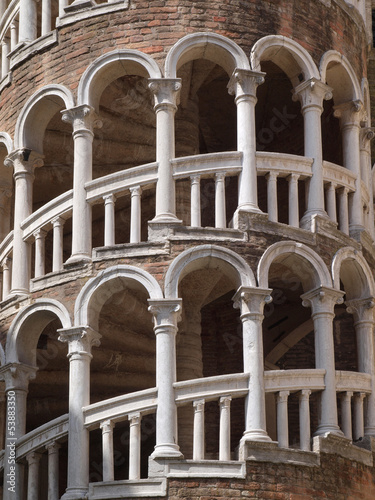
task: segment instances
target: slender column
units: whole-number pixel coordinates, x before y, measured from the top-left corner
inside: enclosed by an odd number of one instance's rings
[[[353,315],[357,343],[358,363],[358,368],[359,372],[367,373],[371,375],[371,392],[367,398],[365,421],[365,435],[375,436],[375,364],[374,341],[373,333],[374,331],[374,308],[375,304],[374,300],[371,296],[370,298],[353,300],[347,301],[347,311]]]
[[[242,152],[242,170],[239,179],[239,195],[238,210],[253,212],[261,212],[258,206],[257,181],[256,152],[255,106],[257,101],[256,94],[257,87],[264,82],[264,73],[248,70],[236,68],[233,73],[229,82],[228,87],[229,93],[235,96],[235,101],[237,108],[237,149]]]
[[[11,41],[10,50],[13,51],[17,45],[18,43],[18,24],[20,24],[16,21],[15,21],[10,24]]]
[[[23,294],[28,293],[29,289],[30,269],[30,243],[23,241],[23,232],[21,228],[22,223],[32,212],[32,199],[33,191],[34,169],[43,165],[42,159],[40,155],[30,150],[22,149],[13,152],[6,158],[4,162],[6,166],[13,166],[14,170],[15,190],[14,229],[13,248],[12,294]]]
[[[45,35],[51,31],[51,22],[52,18],[51,5],[51,0],[42,0],[42,19],[41,36]]]
[[[9,295],[11,287],[11,261],[10,257],[6,257],[2,263],[3,274],[2,291],[2,300],[5,300]]]
[[[334,115],[339,118],[342,132],[343,154],[343,161],[344,167],[348,169],[355,174],[356,178],[355,183],[355,190],[351,197],[351,203],[349,209],[349,229],[350,231],[363,229],[363,216],[362,203],[361,182],[360,159],[360,146],[359,142],[360,122],[360,111],[362,108],[362,103],[359,101],[352,101],[334,107]]]
[[[252,440],[261,441],[270,441],[266,428],[265,392],[264,387],[264,363],[262,329],[263,313],[264,305],[272,300],[270,295],[271,289],[265,289],[245,287],[240,287],[232,299],[234,303],[234,307],[240,309],[243,335],[243,350],[244,372],[249,374],[249,392],[246,399],[245,414],[245,431],[240,443]]]
[[[105,223],[104,246],[111,246],[115,245],[115,202],[116,198],[112,193],[103,197],[105,205]]]
[[[300,446],[301,450],[306,451],[311,451],[310,441],[311,437],[310,426],[310,412],[309,401],[311,390],[305,389],[300,392],[299,399],[299,413],[300,435]]]
[[[39,462],[41,457],[41,453],[32,452],[25,457],[28,463],[28,475],[27,496],[27,500],[39,500]]]
[[[191,227],[201,227],[201,211],[200,188],[200,175],[192,175],[191,178]]]
[[[352,421],[351,400],[354,392],[345,392],[340,395],[341,405],[341,412],[342,430],[345,436],[346,437],[351,440],[352,438]]]
[[[141,414],[138,412],[129,415],[130,434],[129,447],[129,480],[135,480],[140,479],[140,473],[141,451]]]
[[[288,185],[288,195],[289,204],[288,202],[289,214],[289,225],[293,227],[299,227],[299,217],[298,194],[298,184],[299,174],[292,174],[287,177]]]
[[[137,187],[130,188],[131,198],[131,212],[130,235],[130,243],[139,243],[141,240],[141,194],[142,190],[141,190],[140,186],[135,186]]]
[[[333,330],[332,326],[334,315],[334,306],[343,302],[343,292],[328,288],[323,287],[307,292],[301,296],[303,306],[312,308],[312,317],[314,325],[315,351],[315,364],[317,369],[325,369],[325,388],[321,394],[320,417],[318,428],[315,434],[322,435],[330,432],[341,434],[338,424],[336,397],[336,379],[334,353]]]
[[[59,453],[60,445],[56,441],[46,446],[46,448],[48,451],[48,500],[59,500]]]
[[[231,460],[230,437],[230,405],[232,400],[231,396],[225,396],[220,398],[219,404],[220,406],[220,415],[219,450],[219,460],[227,461]]]
[[[356,393],[353,398],[354,404],[354,440],[356,441],[364,437],[364,420],[363,401],[366,395],[365,393]]]
[[[267,183],[267,203],[268,217],[270,221],[274,222],[278,222],[278,212],[277,189],[277,182],[278,172],[271,171],[266,175]]]
[[[45,238],[47,233],[44,229],[40,229],[35,232],[34,231],[35,245],[35,278],[37,278],[45,275]]]
[[[300,100],[302,113],[304,120],[304,153],[306,157],[313,158],[312,171],[312,176],[309,182],[309,186],[307,204],[307,210],[302,219],[302,226],[311,229],[311,218],[316,215],[327,217],[324,207],[323,163],[321,129],[321,116],[323,109],[323,100],[327,100],[332,98],[332,89],[315,78],[311,79],[298,85],[294,90],[294,100]]]
[[[56,217],[52,222],[53,226],[53,255],[52,272],[60,272],[63,268],[63,228],[65,220],[60,217]]]
[[[103,468],[103,481],[114,481],[114,458],[113,437],[113,433],[114,423],[110,420],[106,420],[100,423],[100,427],[102,430],[102,446]]]
[[[87,105],[82,105],[62,112],[62,117],[63,121],[71,123],[73,127],[74,153],[73,196],[72,237],[72,254],[67,263],[72,263],[84,260],[91,261],[92,239],[92,233],[91,206],[86,200],[86,195],[85,184],[92,180],[92,144],[94,136],[93,128],[100,128],[102,123],[97,117],[93,108]]]
[[[2,49],[1,58],[2,62],[1,71],[1,78],[3,79],[8,74],[9,70],[9,61],[8,56],[7,58],[10,48],[10,42],[9,38],[5,37],[2,41]]]
[[[193,450],[193,460],[204,460],[205,452],[205,417],[204,413],[205,409],[205,399],[201,399],[193,402],[194,412],[194,427]]]
[[[278,446],[284,448],[289,448],[288,420],[288,407],[287,405],[288,401],[289,391],[280,391],[277,395],[277,426]]]
[[[181,88],[181,79],[149,79],[149,87],[155,98],[156,127],[157,131],[156,144],[156,159],[158,163],[158,179],[156,189],[156,213],[153,221],[158,222],[179,222],[176,216],[175,184],[173,176],[171,161],[175,156],[175,147],[174,116],[177,109],[177,105],[178,95]]]
[[[336,186],[334,183],[330,182],[326,190],[327,207],[327,211],[328,215],[331,220],[332,221],[336,223],[337,221],[336,198]]]
[[[375,237],[374,218],[374,209],[373,205],[374,201],[373,196],[372,182],[371,169],[371,153],[370,142],[375,136],[375,129],[368,127],[364,127],[360,129],[360,164],[361,178],[364,182],[367,187],[368,187],[370,199],[369,202],[369,213],[368,220],[366,226],[368,230],[373,238]]]
[[[176,382],[176,344],[177,324],[181,317],[181,299],[170,300],[168,299],[159,299],[157,300],[148,300],[149,304],[149,311],[153,314],[154,320],[154,331],[156,335],[156,382],[158,390],[158,403],[156,417],[156,445],[152,457],[182,457],[178,444],[177,433],[177,410],[175,401],[173,384]]]
[[[348,188],[344,187],[346,188],[342,188],[338,191],[339,193],[339,229],[346,234],[349,234],[349,221],[348,212],[349,214],[348,207]]]
[[[67,500],[81,498],[87,496],[89,481],[89,432],[84,426],[84,421],[82,408],[90,404],[90,364],[92,356],[91,353],[92,346],[98,346],[100,343],[100,334],[87,327],[75,327],[63,330],[58,330],[60,341],[68,343],[69,349],[69,411],[68,444],[68,472],[67,489],[62,499]]]
[[[59,17],[61,17],[65,15],[65,6],[66,8],[69,4],[69,0],[59,0]]]
[[[23,42],[28,43],[34,41],[37,37],[37,9],[36,0],[20,0],[19,27],[19,42]]]
[[[226,211],[225,188],[225,173],[217,173],[215,176],[215,228],[226,228]]]

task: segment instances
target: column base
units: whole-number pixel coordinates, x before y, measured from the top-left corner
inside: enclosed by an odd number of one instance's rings
[[[85,265],[92,262],[92,259],[90,255],[81,253],[83,254],[73,254],[64,264],[64,268],[68,268],[74,266]]]
[[[344,433],[341,430],[337,425],[319,425],[313,436],[315,437],[320,436],[324,437],[328,434],[333,434],[337,436],[344,437],[345,437]]]
[[[170,444],[159,444],[161,445],[156,445],[154,450],[151,456],[152,459],[163,458],[176,458],[183,459],[184,457],[180,450],[178,445]]]
[[[268,214],[263,213],[258,208],[258,211],[254,210],[245,210],[241,208],[237,208],[230,225],[231,228],[237,229],[241,231],[255,230],[259,230],[259,228],[265,224],[268,224]]]
[[[256,442],[271,443],[272,441],[265,430],[261,429],[254,429],[256,430],[246,431],[240,440],[238,452],[240,460],[246,460],[249,453],[248,448],[252,443]]]
[[[148,241],[157,241],[159,242],[165,240],[168,236],[173,235],[174,229],[179,227],[182,225],[182,221],[176,218],[174,219],[162,220],[158,219],[154,219],[148,222]]]
[[[335,228],[337,228],[337,223],[333,222],[325,211],[321,210],[322,211],[307,211],[303,216],[300,221],[300,228],[313,232],[318,232],[318,223],[331,224]]]
[[[61,498],[61,500],[87,500],[88,496],[88,488],[68,488],[65,492]]]

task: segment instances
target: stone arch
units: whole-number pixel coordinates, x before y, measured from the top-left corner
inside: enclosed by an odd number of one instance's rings
[[[301,82],[299,76],[302,72],[305,81],[314,78],[320,79],[319,72],[310,54],[299,44],[293,40],[284,36],[278,35],[269,35],[262,38],[255,43],[250,54],[251,68],[255,71],[261,71],[261,60],[269,60],[275,63],[284,71],[295,87]]]
[[[330,50],[323,54],[320,63],[320,73],[322,82],[326,83],[333,88],[333,98],[336,105],[349,101],[363,101],[362,92],[356,75],[349,61],[345,56],[334,50]]]
[[[340,280],[344,285],[347,299],[354,299],[373,297],[375,296],[375,283],[371,269],[361,253],[348,246],[337,251],[332,262],[332,267],[333,287],[340,291]]]
[[[36,299],[35,303],[28,306],[18,313],[9,329],[6,347],[6,363],[19,362],[32,366],[36,366],[36,344],[40,334],[49,322],[57,317],[60,321],[63,328],[68,328],[72,326],[70,316],[66,308],[60,303],[53,299]]]
[[[3,144],[7,151],[7,154],[10,154],[13,150],[13,142],[11,138],[8,133],[4,132],[0,132],[0,143]]]
[[[328,270],[323,260],[318,254],[308,247],[300,243],[292,242],[279,242],[270,246],[264,253],[259,261],[257,273],[259,286],[262,288],[268,288],[269,284],[269,271],[272,263],[277,262],[291,267],[291,268],[300,279],[305,292],[323,286],[328,287],[332,287],[332,281]]]
[[[137,50],[128,49],[126,50],[117,50],[104,55],[95,60],[86,70],[82,76],[78,88],[77,101],[79,105],[87,104],[93,107],[98,111],[100,97],[104,89],[113,81],[127,74],[136,75],[149,78],[162,78],[160,69],[155,61],[147,55]]]
[[[244,260],[244,259],[231,250],[212,245],[203,245],[183,251],[171,264],[166,274],[165,281],[165,298],[178,298],[178,285],[181,279],[189,273],[200,268],[203,264],[207,267],[219,267],[222,272],[234,278],[237,288],[241,286],[255,287],[256,283],[254,275],[250,267]]]
[[[248,58],[241,48],[235,43],[224,36],[213,33],[194,33],[184,37],[175,44],[168,53],[165,63],[165,74],[166,78],[176,78],[177,70],[184,64],[189,61],[202,58],[207,59],[219,65],[231,76],[235,68],[250,69]]]
[[[64,108],[68,109],[74,106],[74,99],[70,90],[59,84],[51,84],[40,89],[31,96],[23,108],[18,118],[16,125],[14,143],[15,149],[24,148],[31,149],[39,153],[43,153],[43,143],[44,133],[48,124],[51,119],[59,110]]]
[[[74,320],[75,326],[84,326],[88,325],[95,329],[98,329],[98,321],[101,308],[109,297],[113,294],[123,289],[123,281],[127,279],[137,282],[146,289],[151,299],[159,299],[163,298],[163,293],[158,283],[155,278],[145,271],[129,265],[119,265],[107,269],[101,272],[94,278],[87,282],[78,295],[75,306]],[[111,282],[111,289],[102,285]],[[101,289],[98,293],[99,287]]]

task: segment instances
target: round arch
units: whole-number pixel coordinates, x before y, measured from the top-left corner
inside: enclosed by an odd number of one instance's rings
[[[291,81],[294,87],[301,83],[299,76],[302,72],[305,82],[312,78],[320,79],[319,71],[310,54],[299,44],[293,40],[284,36],[278,35],[269,35],[262,38],[255,43],[250,54],[251,68],[255,71],[261,71],[261,60],[270,60],[276,64],[284,71]]]
[[[233,277],[236,283],[237,289],[241,286],[256,287],[256,281],[253,272],[244,259],[231,250],[212,245],[203,245],[186,250],[179,255],[171,264],[166,274],[165,281],[165,297],[173,299],[178,298],[178,286],[181,279],[189,273],[202,267],[202,263],[207,267],[215,266],[220,268],[226,274]]]
[[[6,363],[19,362],[34,366],[36,365],[35,356],[35,344],[40,334],[47,324],[57,317],[62,324],[62,328],[70,328],[72,324],[70,316],[65,306],[53,299],[36,299],[35,303],[28,306],[18,313],[11,325],[8,334],[6,346]]]
[[[361,253],[348,246],[337,251],[332,262],[332,267],[333,287],[340,291],[340,280],[344,285],[347,299],[375,297],[375,283],[372,272],[367,262]]]
[[[84,326],[88,325],[97,330],[100,311],[102,307],[109,297],[115,293],[124,289],[123,282],[126,279],[137,282],[146,289],[151,299],[159,299],[163,298],[163,293],[158,283],[155,278],[145,271],[129,265],[119,265],[107,269],[101,272],[94,278],[88,281],[79,294],[76,300],[74,316],[74,322],[75,326]],[[112,282],[110,287],[103,287],[107,282]],[[96,292],[102,287],[100,293]]]
[[[117,50],[104,55],[95,60],[86,70],[81,77],[78,88],[77,99],[78,105],[90,105],[98,111],[100,97],[105,88],[113,81],[125,75],[136,75],[149,78],[161,78],[162,76],[160,69],[156,62],[150,57],[144,53],[136,50],[129,49],[125,50]]]
[[[362,93],[357,77],[349,61],[345,56],[334,50],[330,50],[323,54],[320,63],[320,76],[323,83],[326,83],[333,88],[333,98],[336,105],[349,101],[363,100]]]
[[[8,133],[4,132],[0,132],[0,143],[3,144],[7,151],[7,154],[10,154],[13,150],[13,142],[11,138]]]
[[[271,266],[275,261],[279,263],[281,262],[285,265],[290,265],[293,270],[300,279],[305,292],[320,287],[318,286],[332,287],[332,281],[328,270],[324,262],[320,256],[310,248],[300,243],[292,242],[279,242],[270,246],[264,253],[259,261],[257,273],[259,286],[262,288],[269,288],[269,271]],[[297,265],[299,260],[304,265]],[[296,262],[296,255],[298,259]]]
[[[202,58],[207,59],[221,66],[227,73],[230,77],[236,68],[245,69],[250,69],[248,58],[242,49],[235,43],[229,39],[221,35],[213,33],[194,33],[186,36],[179,40],[169,51],[165,63],[165,74],[166,78],[176,78],[177,70],[184,64],[189,61]]]
[[[69,109],[74,107],[74,101],[72,93],[64,86],[57,84],[48,85],[40,89],[31,96],[26,103],[21,112],[16,123],[14,143],[15,149],[24,148],[29,148],[39,153],[43,153],[43,139],[45,130],[52,117],[62,108]]]

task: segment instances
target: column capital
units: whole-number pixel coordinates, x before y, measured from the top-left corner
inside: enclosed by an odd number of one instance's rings
[[[48,454],[53,454],[58,453],[58,452],[61,447],[60,443],[59,443],[55,441],[55,442],[50,443],[45,446],[45,448],[48,452]]]
[[[233,308],[240,309],[241,315],[241,319],[243,320],[247,318],[253,318],[257,316],[263,316],[264,305],[273,301],[271,295],[272,289],[263,289],[255,287],[254,288],[250,287],[241,286],[232,298],[233,304]]]
[[[322,286],[318,288],[310,291],[301,295],[302,303],[303,307],[311,307],[313,314],[325,313],[329,313],[333,314],[335,305],[343,303],[343,297],[346,292]]]
[[[299,395],[299,399],[302,400],[309,400],[310,396],[312,391],[309,389],[302,389]]]
[[[132,197],[141,195],[142,192],[142,188],[139,186],[132,186],[134,187],[130,187],[129,190],[131,194]]]
[[[277,402],[284,403],[288,401],[288,398],[290,394],[290,391],[286,390],[283,390],[276,393],[277,398]]]
[[[41,458],[42,454],[43,453],[37,452],[32,452],[26,455],[26,459],[29,465],[30,466],[36,464],[38,464]]]
[[[115,427],[115,423],[111,420],[107,419],[109,420],[105,420],[100,423],[100,428],[102,431],[102,433],[108,433],[112,432],[113,428]]]
[[[347,308],[347,312],[353,315],[355,323],[364,321],[369,322],[374,322],[374,312],[375,300],[372,296],[367,298],[357,299],[352,299],[345,302]]]
[[[44,239],[46,236],[48,232],[45,230],[41,228],[40,228],[33,232],[33,237],[34,235],[35,240],[40,239]]]
[[[258,86],[264,83],[266,73],[260,72],[256,72],[251,70],[236,68],[233,72],[231,77],[227,86],[230,95],[235,95],[236,100],[240,98],[246,97],[256,99],[256,92]]]
[[[148,309],[154,317],[154,329],[156,334],[162,331],[166,327],[172,327],[177,333],[177,323],[181,320],[182,308],[182,299],[148,299],[149,307]]]
[[[0,368],[0,379],[3,379],[5,382],[6,391],[12,390],[16,390],[27,391],[28,387],[29,381],[35,379],[38,368],[20,363],[8,363]]]
[[[65,223],[65,219],[62,217],[59,216],[53,219],[52,218],[52,223],[53,227],[59,227],[64,225]]]
[[[132,412],[134,413],[130,413],[128,416],[129,425],[131,426],[135,425],[139,425],[141,421],[142,417],[141,413],[139,412]]]
[[[4,161],[4,165],[8,167],[13,167],[14,171],[14,177],[16,180],[18,176],[24,175],[28,175],[33,176],[35,168],[42,167],[44,163],[43,159],[44,157],[42,154],[27,148],[21,148],[14,151],[7,156]]]
[[[195,412],[203,412],[205,407],[205,399],[198,399],[193,401],[193,407]]]
[[[63,121],[72,124],[73,128],[73,135],[79,132],[88,131],[93,135],[94,128],[101,128],[103,124],[99,118],[95,110],[92,106],[85,104],[61,111]]]
[[[97,347],[100,345],[100,341],[101,335],[86,325],[85,327],[74,327],[66,329],[61,329],[57,330],[59,334],[58,340],[62,342],[68,343],[69,349],[68,357],[71,357],[73,355],[83,355],[85,354],[91,356],[91,350],[93,346]]]
[[[115,195],[111,193],[103,196],[103,200],[105,203],[106,204],[112,204],[116,201],[116,197]]]
[[[351,126],[355,126],[359,127],[361,119],[361,112],[363,107],[363,103],[359,100],[354,100],[356,101],[351,101],[340,104],[334,107],[334,116],[340,119],[341,125],[343,127]]]
[[[368,145],[375,136],[375,128],[373,127],[361,127],[360,130],[360,149],[363,150],[367,150]]]
[[[333,89],[316,78],[312,78],[307,81],[303,82],[294,88],[293,99],[295,101],[299,100],[301,104],[302,112],[310,108],[317,108],[321,113],[323,109],[323,100],[328,100],[332,99],[332,93]]]
[[[232,399],[232,396],[228,395],[229,396],[224,396],[220,397],[219,402],[220,407],[223,408],[230,408],[231,403]]]
[[[181,78],[172,79],[168,78],[162,78],[158,79],[152,78],[148,80],[148,86],[151,92],[154,96],[154,101],[155,103],[154,108],[156,112],[163,107],[172,107],[175,111],[179,102],[179,93],[182,86],[181,82]]]

